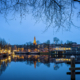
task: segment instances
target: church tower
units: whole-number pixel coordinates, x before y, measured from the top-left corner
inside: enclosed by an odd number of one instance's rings
[[[36,45],[37,45],[35,36],[34,39],[34,40],[33,44]]]

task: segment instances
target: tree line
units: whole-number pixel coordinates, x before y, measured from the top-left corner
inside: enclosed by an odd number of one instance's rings
[[[72,43],[78,44],[75,42],[67,40],[68,41],[64,42],[58,38],[56,37],[54,37],[53,40],[53,42],[50,42],[50,40],[48,40],[42,43],[48,44],[74,44]],[[27,43],[23,45],[33,45],[33,43],[31,42],[27,42]],[[39,42],[41,41],[38,40],[36,41],[37,45],[40,44],[43,44]]]
[[[42,43],[41,44],[39,40],[36,41],[37,45],[35,45],[31,42],[26,42],[26,43],[21,45],[17,45],[17,47],[21,47],[30,48],[34,48],[32,49],[36,48],[39,48],[38,45],[42,44],[46,45],[49,50],[50,43],[51,44],[55,44],[56,45],[61,44],[66,44],[70,46],[74,43],[76,44],[78,43],[74,42],[68,40],[64,43],[63,42],[62,40],[59,40],[59,38],[55,37],[53,38],[53,42],[51,43],[50,40],[45,41],[47,42]],[[8,44],[5,40],[0,38],[0,47],[2,48],[6,48],[10,45],[12,44]],[[40,45],[40,47],[41,47],[41,46]]]

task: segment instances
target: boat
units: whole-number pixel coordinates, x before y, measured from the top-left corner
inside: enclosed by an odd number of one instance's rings
[[[40,55],[40,52],[29,52],[29,55]]]
[[[7,57],[8,55],[8,53],[0,53],[0,57]]]
[[[15,54],[29,54],[29,52],[15,52]]]

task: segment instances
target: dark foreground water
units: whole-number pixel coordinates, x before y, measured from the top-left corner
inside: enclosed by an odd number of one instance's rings
[[[63,62],[64,63],[58,63],[47,61],[46,57],[45,59],[41,61],[41,59],[34,58],[30,59],[30,57],[27,57],[27,59],[22,56],[23,57],[12,57],[10,56],[4,59],[1,59],[0,62],[0,80],[72,80],[71,78],[71,74],[69,75],[66,73],[71,71],[68,69],[72,66],[71,65]],[[80,74],[76,75],[75,76],[75,80],[80,80]],[[77,64],[74,66],[79,67],[80,67],[80,64]],[[78,70],[77,72],[79,72]]]

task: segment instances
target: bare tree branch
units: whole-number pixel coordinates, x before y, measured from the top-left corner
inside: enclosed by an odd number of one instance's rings
[[[0,0],[0,14],[3,14],[4,16],[5,17],[10,14],[14,15],[14,18],[16,18],[16,14],[19,14],[22,20],[26,15],[26,14],[31,12],[34,17],[40,19],[42,19],[45,23],[47,25],[46,30],[51,26],[54,28],[57,28],[58,31],[61,27],[67,30],[69,30],[73,24],[75,25],[73,22],[73,17],[75,13],[76,9],[79,9],[75,7],[76,3],[76,2],[80,3],[80,0]],[[78,16],[80,15],[80,11],[79,10],[77,14]],[[78,4],[79,5],[80,7],[80,4]]]

